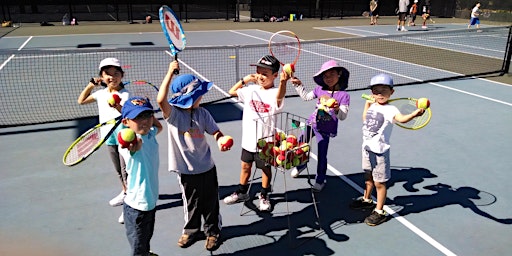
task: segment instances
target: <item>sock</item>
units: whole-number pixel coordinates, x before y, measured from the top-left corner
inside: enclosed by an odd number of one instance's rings
[[[372,203],[373,201],[374,200],[370,199],[363,198],[363,201],[368,203]]]
[[[239,187],[238,192],[244,194],[246,194],[248,190],[249,186],[249,184],[244,184],[246,185],[239,184]]]
[[[384,215],[384,210],[379,210],[375,209],[375,213],[376,211],[377,213],[382,215],[383,213]]]

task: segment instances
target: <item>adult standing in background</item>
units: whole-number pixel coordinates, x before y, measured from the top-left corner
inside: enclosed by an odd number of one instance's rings
[[[370,25],[377,25],[378,13],[378,4],[377,0],[371,0],[370,3]]]
[[[407,31],[407,29],[405,29],[405,21],[408,9],[409,4],[409,0],[399,0],[398,13],[397,31]]]

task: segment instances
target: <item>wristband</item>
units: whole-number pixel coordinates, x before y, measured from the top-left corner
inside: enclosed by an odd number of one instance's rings
[[[98,85],[95,80],[94,77],[92,77],[89,82],[96,86],[97,85]]]
[[[242,78],[240,79],[242,86],[246,85],[245,81],[244,83],[244,78]]]

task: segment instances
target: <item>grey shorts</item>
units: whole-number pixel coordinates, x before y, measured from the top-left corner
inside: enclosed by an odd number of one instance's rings
[[[266,162],[260,159],[258,153],[254,153],[246,150],[242,148],[241,159],[241,161],[252,164],[254,161],[256,164],[256,168],[261,169],[270,167]]]
[[[371,173],[374,181],[378,182],[383,183],[387,181],[391,178],[390,161],[390,150],[388,150],[382,154],[378,154],[367,150],[362,148],[362,169],[366,172]]]

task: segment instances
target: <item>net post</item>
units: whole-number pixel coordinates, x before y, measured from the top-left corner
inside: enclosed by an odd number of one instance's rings
[[[507,44],[505,55],[505,58],[503,64],[502,71],[502,75],[509,73],[510,69],[510,65],[512,57],[512,26],[510,26],[509,29]]]

